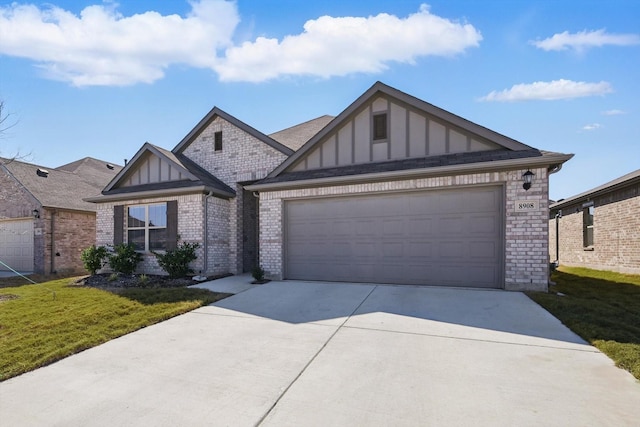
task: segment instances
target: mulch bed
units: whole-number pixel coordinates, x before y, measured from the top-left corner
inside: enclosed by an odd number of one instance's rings
[[[118,274],[117,276],[107,273],[103,273],[84,277],[76,281],[73,285],[80,286],[85,286],[108,290],[114,290],[130,288],[166,288],[185,287],[196,284],[201,282],[188,277],[172,279],[164,275],[144,275],[146,279],[141,278],[144,276],[135,274],[131,275]],[[207,280],[213,280],[224,276],[207,277]]]

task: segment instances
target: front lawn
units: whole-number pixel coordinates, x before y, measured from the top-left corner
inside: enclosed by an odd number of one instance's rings
[[[640,275],[627,275],[618,273],[578,268],[563,267],[552,274],[552,281],[556,282],[556,286],[550,286],[549,294],[532,292],[527,295],[546,309],[572,330],[611,358],[617,366],[627,370],[640,380]]]
[[[94,288],[73,285],[77,279],[67,278],[42,283],[0,288],[0,381],[40,367],[125,334],[216,301],[227,296],[200,289],[179,288],[122,289],[118,294]]]

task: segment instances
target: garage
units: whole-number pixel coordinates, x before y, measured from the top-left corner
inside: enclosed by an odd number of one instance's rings
[[[494,288],[502,287],[504,274],[503,186],[478,186],[452,189],[323,198],[312,198],[285,201],[284,221],[285,241],[285,279],[338,281]]]
[[[5,271],[10,270],[3,263],[15,270],[22,272],[29,272],[33,271],[34,263],[34,238],[33,219],[25,219],[23,220],[4,220],[0,221],[0,262],[0,271]]]

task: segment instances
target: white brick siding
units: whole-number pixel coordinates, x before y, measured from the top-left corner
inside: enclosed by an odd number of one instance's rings
[[[285,200],[312,197],[328,197],[338,195],[372,193],[381,193],[391,191],[408,191],[422,189],[445,189],[449,187],[483,184],[502,184],[505,188],[504,229],[505,241],[505,279],[504,288],[508,290],[533,290],[546,291],[548,282],[548,178],[546,168],[533,169],[535,177],[531,188],[526,192],[522,187],[522,170],[403,180],[360,184],[343,185],[276,191],[265,191],[260,193],[260,264],[272,279],[281,279],[283,275],[283,208]],[[516,212],[515,205],[516,200],[530,200],[539,202],[537,211]]]
[[[125,202],[116,202],[100,203],[97,210],[96,245],[112,246],[114,229],[113,218],[114,206],[119,205],[129,206],[133,205],[158,203],[176,200],[178,205],[178,228],[179,242],[199,243],[200,247],[197,251],[198,259],[191,264],[191,268],[197,273],[205,273],[204,260],[204,220],[203,209],[205,196],[201,194],[192,194],[173,197],[165,197],[132,199]],[[166,274],[159,266],[155,257],[152,253],[145,253],[143,260],[138,267],[137,272],[151,274]]]
[[[230,203],[228,215],[229,222],[226,228],[229,232],[227,244],[228,248],[228,271],[234,274],[239,274],[244,271],[243,260],[244,243],[243,234],[243,187],[239,183],[258,180],[264,177],[287,158],[286,155],[233,125],[220,117],[216,117],[211,124],[192,141],[184,150],[183,154],[231,187],[236,191],[236,198]],[[223,145],[221,151],[214,151],[214,133],[222,130]]]

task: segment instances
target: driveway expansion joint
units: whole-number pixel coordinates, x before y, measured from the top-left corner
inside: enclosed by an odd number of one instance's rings
[[[342,326],[341,329],[350,329],[383,332],[394,334],[399,334],[439,338],[451,340],[458,340],[489,343],[511,345],[526,347],[545,348],[593,353],[598,353],[601,351],[587,343],[583,344],[573,343],[577,345],[583,345],[585,349],[560,347],[549,345],[533,344],[504,341],[453,336],[415,332],[392,330],[368,327],[352,326]]]
[[[368,299],[378,286],[375,285],[352,312],[346,317],[342,323],[337,326],[335,330],[318,350],[290,383],[280,394],[271,406],[258,421],[255,426],[260,426],[290,389],[298,380],[319,355],[332,340],[335,336]]]

